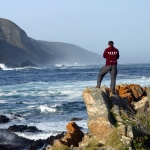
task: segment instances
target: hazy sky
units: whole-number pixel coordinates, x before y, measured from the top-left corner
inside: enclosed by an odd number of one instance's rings
[[[120,52],[120,56],[119,63],[139,63],[143,62],[146,63],[150,63],[150,0],[0,0],[0,18],[5,18],[10,20],[16,24],[26,32],[28,36],[34,39],[38,40],[53,41],[69,43],[77,45],[85,49],[102,55],[104,50],[107,46],[108,40],[113,40],[116,46]]]

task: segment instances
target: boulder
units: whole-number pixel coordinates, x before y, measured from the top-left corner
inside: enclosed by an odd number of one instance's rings
[[[129,102],[130,105],[132,102],[133,101],[139,101],[143,95],[144,95],[146,91],[145,88],[144,88],[137,84],[128,84],[130,85],[126,84],[120,84],[116,86],[116,90],[118,94],[121,98],[127,98]]]
[[[9,128],[7,130],[14,132],[34,132],[41,131],[39,130],[34,126],[20,125],[12,125],[14,126],[9,126]]]
[[[103,90],[99,88],[86,88],[83,92],[83,99],[85,103],[87,110],[88,115],[89,117],[88,122],[87,124],[90,131],[100,143],[105,143],[105,141],[107,137],[111,133],[113,129],[109,119],[109,113],[110,107],[107,93],[106,92],[107,90],[105,89]]]
[[[77,147],[79,146],[79,142],[81,142],[83,137],[84,137],[84,133],[81,131],[79,127],[75,122],[71,121],[66,125],[66,129],[67,131],[63,138],[59,139],[60,140],[55,140],[54,143],[53,147],[62,147],[60,146],[65,145],[69,147],[73,146]]]
[[[3,115],[0,115],[0,123],[5,123],[9,122],[10,119],[7,117]]]
[[[147,97],[143,97],[140,101],[137,102],[132,104],[132,105],[134,109],[134,110],[138,110],[144,108],[145,110],[146,106],[148,109],[149,105]]]

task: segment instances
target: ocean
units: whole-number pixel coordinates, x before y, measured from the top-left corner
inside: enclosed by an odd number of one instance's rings
[[[10,122],[2,124],[0,124],[0,128],[5,129],[12,125],[22,125],[35,126],[43,132],[31,133],[27,132],[21,133],[17,132],[18,135],[31,139],[37,140],[38,139],[45,139],[52,135],[56,135],[66,130],[66,124],[73,118],[78,118],[79,120],[75,121],[78,126],[82,127],[82,131],[86,133],[88,130],[87,123],[88,117],[83,99],[82,98],[82,91],[87,87],[91,87],[96,86],[97,78],[100,68],[104,65],[87,65],[89,66],[72,65],[74,66],[57,64],[53,66],[43,68],[37,67],[13,68],[9,68],[3,64],[0,65],[3,70],[0,70],[0,115],[4,115],[10,118]],[[150,86],[150,64],[119,64],[118,67],[117,84],[130,84],[132,83],[139,84],[144,87]],[[104,78],[101,85],[105,85],[109,87],[110,83],[110,74],[108,73]]]

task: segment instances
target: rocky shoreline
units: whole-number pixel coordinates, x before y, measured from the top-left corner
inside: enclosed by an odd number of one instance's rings
[[[61,133],[56,136],[51,136],[44,140],[31,140],[18,136],[13,132],[43,132],[33,126],[21,125],[15,125],[11,126],[7,129],[0,129],[0,149],[3,150],[60,150],[123,150],[136,150],[150,148],[150,126],[144,121],[149,119],[150,109],[149,105],[150,101],[150,87],[142,87],[137,84],[121,84],[116,86],[116,90],[117,94],[112,95],[109,88],[105,86],[100,88],[90,87],[83,90],[83,99],[86,106],[87,111],[89,118],[87,123],[89,131],[89,133],[83,133],[80,127],[74,122],[79,118],[73,118],[66,126],[66,132]],[[6,116],[0,115],[0,124],[8,122],[10,120]],[[148,137],[145,140],[144,137]],[[141,141],[142,145],[140,143]]]
[[[58,141],[57,142],[58,144],[60,140],[61,142],[71,148],[72,144],[77,147],[79,146],[79,142],[82,141],[83,136],[84,138],[84,134],[81,130],[81,126],[80,128],[74,121],[77,121],[82,119],[80,118],[72,118],[71,120],[66,126],[67,131],[65,132],[63,132],[55,136],[51,136],[46,139],[32,140],[22,137],[18,136],[15,132],[33,132],[37,133],[38,132],[43,132],[34,126],[20,125],[14,125],[10,126],[6,129],[0,129],[0,150],[48,150],[54,145],[54,141]],[[3,115],[0,115],[0,124],[7,123],[11,120],[7,117]],[[65,139],[69,137],[67,136],[71,136],[71,137],[68,142],[68,140]],[[18,114],[12,114],[16,116],[16,115],[20,117],[20,115]],[[74,138],[76,139],[78,140],[74,140]],[[74,133],[74,134],[71,133],[75,132]]]
[[[51,136],[44,140],[43,139],[35,140],[26,139],[26,138],[18,136],[15,132],[42,132],[42,131],[38,129],[34,126],[20,125],[12,125],[14,126],[10,126],[6,129],[0,129],[0,150],[32,150],[36,150],[43,147],[43,150],[44,150],[44,147],[50,144],[51,145],[53,145],[54,140],[62,138],[64,136],[64,132],[55,136]],[[0,115],[0,124],[5,123],[7,123],[9,120],[10,119],[3,115]]]

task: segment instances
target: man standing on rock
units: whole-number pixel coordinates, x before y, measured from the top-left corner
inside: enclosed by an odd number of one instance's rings
[[[110,86],[112,94],[115,94],[116,79],[117,73],[117,59],[119,59],[119,53],[118,49],[113,46],[114,44],[114,42],[113,41],[109,41],[108,44],[108,48],[106,48],[103,54],[103,56],[106,60],[106,65],[103,67],[102,67],[98,76],[97,82],[97,86],[95,87],[100,88],[101,83],[104,76],[109,72],[110,72],[111,78],[111,82]]]

